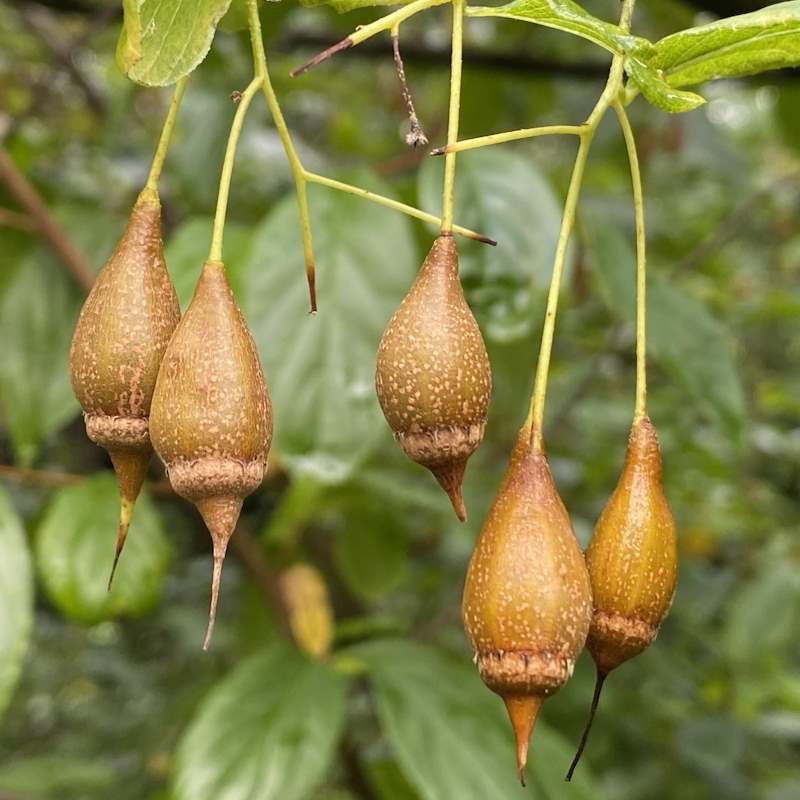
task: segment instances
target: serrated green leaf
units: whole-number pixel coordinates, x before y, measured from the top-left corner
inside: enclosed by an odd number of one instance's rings
[[[496,249],[459,240],[461,275],[470,301],[489,339],[505,342],[523,338],[529,333],[534,316],[532,305],[548,286],[561,222],[561,205],[548,181],[528,156],[520,151],[491,148],[465,154],[459,161],[456,201],[456,217],[459,223],[490,236],[498,241]],[[420,170],[418,191],[421,207],[437,211],[441,208],[442,159],[428,159]],[[567,269],[573,260],[568,256]]]
[[[111,592],[106,589],[117,535],[119,498],[115,476],[105,471],[55,493],[38,527],[35,543],[36,566],[48,596],[63,613],[88,625],[119,614],[140,615],[151,609],[160,596],[171,552],[160,515],[145,493],[138,499],[129,533]]]
[[[381,414],[374,391],[375,357],[384,327],[411,284],[419,264],[409,222],[403,216],[352,196],[313,186],[310,197],[317,262],[318,314],[310,317],[296,200],[288,196],[257,228],[241,278],[243,306],[266,369],[276,414],[275,444],[285,465],[325,482],[343,481],[381,436],[391,436]],[[387,195],[391,192],[372,178],[370,186]]]
[[[0,715],[5,710],[18,679],[27,649],[32,627],[34,595],[33,578],[28,545],[22,525],[5,491],[0,486],[0,577],[0,607],[2,611],[0,618]]]
[[[800,1],[773,4],[751,13],[725,18],[709,24],[681,31],[661,39],[654,46],[653,68],[661,69],[670,85],[678,87],[693,85],[711,79],[735,77],[759,73],[764,71],[800,65]]]
[[[729,332],[707,310],[698,300],[654,272],[651,266],[648,277],[648,343],[650,355],[677,378],[694,400],[735,436],[739,434],[744,423],[744,392]],[[584,232],[603,297],[611,310],[621,318],[632,322],[635,318],[635,256],[631,246],[620,231],[599,217],[585,220]]]
[[[625,70],[640,89],[647,100],[652,104],[661,109],[670,113],[681,113],[693,110],[706,102],[704,98],[698,94],[677,89],[667,82],[664,77],[659,71],[634,55],[625,60]]]
[[[515,0],[505,5],[494,7],[467,7],[467,15],[473,17],[498,17],[521,20],[571,33],[586,39],[614,53],[621,53],[645,44],[645,40],[626,33],[618,26],[595,17],[572,0]]]
[[[190,73],[203,61],[209,50],[219,21],[227,11],[232,0],[127,0],[124,4],[124,22],[117,50],[118,66],[132,81],[149,86],[163,86],[171,84]]]
[[[237,666],[206,698],[178,746],[174,787],[174,800],[299,800],[308,797],[327,771],[344,720],[345,702],[345,679],[325,664],[310,661],[295,650],[280,644],[255,654]]]
[[[510,724],[501,700],[483,685],[468,657],[460,661],[449,658],[433,648],[406,641],[384,640],[347,649],[346,655],[365,664],[376,694],[379,717],[403,772],[424,800],[485,800],[491,798],[534,797],[545,800],[601,800],[604,796],[584,763],[572,784],[565,784],[563,774],[572,754],[572,745],[550,729],[545,722],[539,720],[533,737],[528,765],[528,788],[520,788],[514,764],[515,748]]]

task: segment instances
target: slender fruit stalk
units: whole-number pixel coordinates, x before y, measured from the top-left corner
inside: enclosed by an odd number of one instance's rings
[[[112,255],[100,272],[81,312],[71,345],[70,362],[72,386],[83,410],[88,437],[108,451],[117,476],[121,499],[119,526],[115,554],[108,584],[110,590],[117,564],[125,542],[135,503],[141,489],[152,453],[148,429],[151,402],[161,359],[180,317],[178,300],[165,263],[161,235],[160,201],[156,192],[146,188],[140,195],[132,211],[125,231]]]
[[[244,498],[254,491],[263,480],[273,429],[271,403],[255,345],[228,283],[223,263],[210,260],[205,264],[192,301],[166,350],[155,388],[151,417],[151,436],[154,448],[166,466],[170,481],[176,492],[197,506],[212,536],[214,560],[211,603],[204,649],[208,648],[214,628],[222,568],[228,543],[237,523]]]
[[[488,687],[504,699],[517,740],[517,765],[522,785],[530,737],[543,701],[557,691],[571,676],[576,658],[584,647],[592,613],[591,591],[586,566],[566,510],[556,488],[545,455],[527,424],[521,431],[501,485],[484,524],[468,569],[463,601],[463,619],[481,677]]]
[[[594,597],[594,611],[587,646],[597,666],[597,685],[588,723],[577,753],[567,775],[570,779],[584,749],[605,678],[614,669],[645,650],[655,639],[659,628],[671,605],[677,582],[677,547],[675,522],[663,491],[661,454],[656,431],[648,416],[633,422],[623,472],[616,488],[601,516],[586,554],[586,559]]]
[[[437,237],[411,289],[389,322],[379,345],[376,374],[376,386],[379,402],[396,439],[409,457],[430,470],[448,494],[458,517],[463,521],[466,515],[461,489],[467,460],[483,439],[491,393],[491,372],[487,352],[477,323],[464,297],[458,273],[458,254],[452,234]]]

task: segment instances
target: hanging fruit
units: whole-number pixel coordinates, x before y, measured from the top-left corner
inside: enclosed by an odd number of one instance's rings
[[[655,427],[646,415],[634,422],[630,436],[622,475],[599,520],[586,554],[586,559],[594,596],[594,611],[587,646],[596,664],[596,685],[588,723],[567,777],[571,778],[585,747],[606,677],[612,670],[644,651],[654,640],[672,602],[677,584],[677,546],[675,522],[663,490],[661,453]]]
[[[504,478],[487,517],[469,565],[463,599],[463,619],[481,677],[505,702],[517,741],[517,767],[523,784],[529,742],[542,702],[558,690],[571,677],[574,664],[585,643],[592,614],[591,592],[586,566],[566,509],[556,489],[543,448],[531,441],[531,429],[526,425],[521,431]]]
[[[151,436],[156,452],[165,464],[170,482],[177,493],[196,504],[212,536],[214,561],[211,604],[204,649],[209,647],[214,627],[223,561],[245,498],[262,483],[273,432],[272,407],[254,341],[234,297],[221,262],[211,260],[205,264],[190,305],[169,344],[156,383],[151,416]]]
[[[136,500],[140,492],[152,454],[148,421],[154,389],[161,359],[180,318],[178,300],[165,263],[161,233],[161,209],[158,193],[145,188],[133,208],[127,226],[113,253],[100,272],[82,308],[71,345],[70,364],[72,386],[83,410],[87,433],[90,439],[108,451],[118,480],[121,502],[116,550],[109,579],[109,590],[124,545]]]
[[[465,299],[459,276],[458,252],[452,234],[441,234],[434,242],[412,287],[390,320],[379,345],[376,374],[376,385],[379,402],[398,443],[410,458],[430,470],[447,493],[459,518],[465,521],[466,513],[461,488],[467,461],[484,437],[492,384],[489,360],[479,327]]]

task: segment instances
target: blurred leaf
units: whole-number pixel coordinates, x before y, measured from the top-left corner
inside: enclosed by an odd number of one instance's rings
[[[318,314],[310,317],[296,199],[287,196],[256,230],[249,258],[241,277],[244,308],[266,368],[276,414],[275,444],[285,465],[327,482],[343,481],[381,436],[391,436],[381,415],[374,389],[375,356],[384,327],[411,284],[418,265],[410,225],[403,216],[352,196],[319,188],[312,189],[311,203],[317,264]],[[379,184],[376,190],[389,195],[388,188]]]
[[[111,472],[103,472],[56,492],[48,506],[36,532],[35,547],[36,565],[47,594],[63,613],[81,622],[91,624],[118,614],[141,615],[150,610],[159,598],[171,553],[160,516],[145,492],[139,497],[112,591],[108,593],[106,587],[117,535],[119,499],[116,481]]]
[[[738,436],[744,424],[744,393],[729,333],[706,309],[698,300],[653,271],[652,266],[648,275],[648,346],[652,357],[665,366],[683,385],[696,402],[711,412],[727,430]],[[596,216],[585,218],[584,232],[594,261],[595,272],[604,298],[609,308],[622,319],[635,321],[635,255],[627,239],[614,225]]]
[[[521,20],[571,33],[586,39],[614,53],[620,53],[633,47],[638,42],[644,41],[623,32],[619,26],[602,20],[592,15],[577,3],[570,0],[513,0],[513,2],[497,7],[473,7],[467,9],[467,16],[484,17],[498,17]]]
[[[52,798],[100,796],[93,792],[107,793],[112,790],[118,778],[118,774],[110,763],[106,763],[101,759],[81,759],[74,754],[68,755],[51,755],[26,757],[18,755],[11,761],[0,765],[0,791],[11,793],[26,798],[41,798],[45,800]]]
[[[408,564],[408,545],[406,533],[395,515],[387,515],[385,504],[381,505],[358,494],[345,508],[343,528],[335,538],[334,555],[337,569],[352,590],[360,596],[368,600],[376,599],[391,592],[404,577]]]
[[[800,2],[794,1],[772,4],[755,12],[721,19],[705,25],[681,31],[666,37],[656,43],[652,65],[663,72],[666,79],[672,86],[688,86],[712,79],[735,77],[754,74],[770,70],[800,65]]]
[[[232,0],[125,0],[124,5],[124,22],[117,50],[117,58],[120,69],[133,81],[147,86],[163,86],[171,84],[190,73],[203,61],[209,50],[219,21],[227,11]]]
[[[395,760],[375,759],[366,763],[370,784],[376,793],[379,800],[419,800],[419,796],[409,784]]]
[[[202,267],[207,257],[211,239],[212,219],[203,217],[193,217],[183,221],[173,232],[165,246],[165,257],[182,309],[185,310],[191,300]],[[239,285],[241,268],[246,258],[250,242],[250,232],[245,226],[234,222],[227,222],[225,228],[225,251],[226,273],[239,302],[243,302]]]
[[[31,466],[44,440],[60,428],[80,410],[71,388],[69,373],[69,347],[83,296],[57,256],[43,243],[24,258],[10,281],[3,285],[0,301],[0,341],[4,350],[0,362],[0,405],[12,439],[16,459],[24,466]],[[124,225],[122,218],[93,206],[55,206],[53,213],[77,247],[98,267],[109,256]]]
[[[344,721],[345,701],[345,680],[324,664],[310,661],[296,651],[281,644],[262,651],[238,665],[205,699],[178,746],[174,790],[176,800],[296,800],[309,796],[325,775]]]
[[[262,540],[269,549],[285,552],[291,549],[303,529],[318,513],[327,487],[311,477],[302,476],[293,480],[282,494],[277,505],[269,516],[261,535]]]
[[[523,338],[529,331],[533,316],[532,307],[535,290],[545,290],[549,283],[561,220],[561,205],[550,185],[529,157],[520,152],[494,148],[467,154],[459,162],[456,198],[456,217],[459,223],[480,231],[499,241],[496,248],[459,240],[462,279],[489,337],[502,342]],[[419,174],[420,207],[438,212],[441,207],[443,159],[427,159]]]
[[[767,659],[781,658],[787,646],[796,642],[796,634],[800,620],[800,575],[797,564],[788,559],[786,553],[779,558],[767,559],[756,577],[749,581],[740,588],[732,604],[726,623],[723,642],[729,658],[736,663],[754,663]]]
[[[0,487],[0,578],[0,608],[2,612],[0,619],[0,715],[5,710],[17,682],[28,646],[33,622],[34,586],[28,545],[22,525],[5,491]]]
[[[14,277],[5,287],[0,305],[0,337],[3,353],[0,359],[0,401],[14,448],[16,459],[24,466],[31,466],[44,440],[79,412],[79,407],[71,388],[68,363],[71,338],[80,307],[81,295],[62,268],[37,250],[26,258]]]
[[[474,800],[525,796],[557,800],[600,800],[603,796],[584,763],[572,784],[564,783],[564,773],[572,754],[572,746],[540,721],[533,736],[528,767],[528,789],[520,788],[514,764],[515,747],[511,727],[501,700],[483,685],[469,660],[455,661],[429,647],[406,641],[383,640],[351,648],[345,654],[366,664],[377,696],[378,712],[401,768],[424,800]]]
[[[661,109],[670,113],[680,113],[693,110],[706,102],[702,96],[693,92],[683,91],[674,87],[664,79],[660,72],[652,67],[635,55],[625,60],[625,69],[650,103]]]

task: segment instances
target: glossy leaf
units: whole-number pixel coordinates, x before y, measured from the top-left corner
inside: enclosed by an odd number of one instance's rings
[[[343,723],[345,707],[345,680],[326,665],[311,661],[287,646],[280,644],[259,652],[238,665],[205,699],[178,746],[174,787],[174,800],[298,800],[308,797],[326,774]]]
[[[256,230],[249,257],[241,273],[243,307],[264,364],[275,411],[275,445],[284,464],[327,482],[342,481],[381,436],[391,436],[379,409],[374,388],[376,351],[383,329],[410,286],[419,264],[409,222],[403,216],[355,197],[312,186],[311,203],[317,264],[318,314],[310,316],[296,201],[290,196],[280,203]],[[378,185],[375,190],[389,194],[387,187]]]
[[[571,745],[541,721],[537,724],[528,765],[528,789],[520,789],[514,762],[514,748],[511,727],[501,700],[482,684],[469,658],[455,660],[430,647],[406,641],[384,640],[349,649],[347,655],[366,665],[376,696],[379,717],[403,772],[424,800],[484,800],[496,797],[535,797],[546,800],[600,800],[604,795],[594,783],[587,767],[569,785],[563,781],[563,770],[571,755]]]
[[[21,523],[6,492],[0,486],[0,577],[0,607],[2,611],[0,618],[0,715],[8,703],[19,676],[29,642],[33,619],[34,590],[31,564],[27,540]]]
[[[648,279],[648,343],[650,355],[672,373],[701,407],[710,412],[732,433],[739,434],[744,423],[744,393],[729,333],[698,300],[657,273],[651,264]],[[594,216],[586,225],[585,232],[602,292],[609,307],[623,319],[633,322],[635,318],[635,256],[631,245],[621,231]]]
[[[48,506],[36,532],[35,547],[36,565],[49,598],[65,614],[81,622],[92,624],[118,614],[142,615],[153,607],[160,595],[171,553],[159,513],[145,492],[137,502],[124,552],[120,560],[112,592],[107,592],[108,573],[113,555],[117,532],[119,505],[118,488],[113,475],[109,470],[57,491]]]
[[[532,304],[548,287],[561,219],[561,204],[547,180],[524,152],[499,148],[490,148],[482,151],[469,152],[459,159],[456,199],[456,216],[459,223],[485,233],[498,241],[497,248],[492,248],[459,239],[461,273],[469,298],[489,338],[499,341],[512,341],[528,334],[534,316]],[[419,192],[420,206],[438,213],[441,205],[443,159],[427,159],[420,171]]]
[[[124,0],[124,23],[117,50],[117,58],[120,69],[132,80],[147,86],[162,86],[171,84],[193,71],[203,60],[209,51],[218,23],[228,9],[232,0]]]
[[[659,108],[670,113],[680,113],[693,110],[706,102],[702,96],[692,92],[683,91],[674,87],[666,81],[660,72],[633,55],[625,61],[625,68],[627,72],[649,102]]]
[[[498,17],[521,20],[556,29],[582,37],[614,53],[622,53],[644,42],[639,38],[626,33],[618,26],[595,17],[577,3],[570,0],[513,0],[513,2],[498,7],[472,7],[467,9],[467,15],[475,17]]]
[[[652,66],[663,71],[668,84],[678,87],[693,85],[710,79],[735,77],[754,74],[770,70],[800,65],[800,1],[776,3],[754,12],[722,19],[709,24],[687,29],[663,38],[655,44]]]

